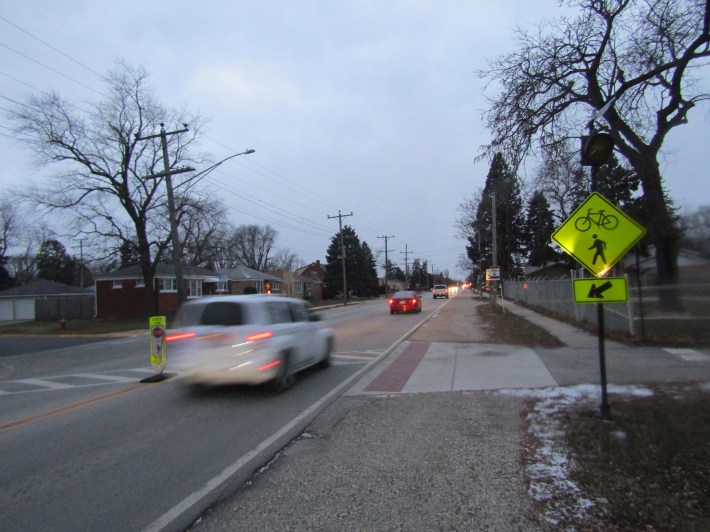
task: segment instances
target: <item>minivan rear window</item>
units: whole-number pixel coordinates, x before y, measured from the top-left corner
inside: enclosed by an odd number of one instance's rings
[[[193,305],[186,305],[181,309],[177,320],[179,327],[187,327],[197,325],[217,325],[228,326],[242,325],[244,322],[244,313],[242,307],[239,303],[229,302],[210,302],[212,303]]]

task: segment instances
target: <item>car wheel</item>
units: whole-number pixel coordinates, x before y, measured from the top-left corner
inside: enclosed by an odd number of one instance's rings
[[[390,314],[394,315],[393,314],[396,312],[394,310],[390,310]]]
[[[273,389],[277,392],[282,392],[294,385],[296,379],[294,374],[289,374],[288,368],[289,366],[290,353],[287,352],[283,354],[281,361],[281,370],[279,374],[272,382]]]
[[[330,366],[331,360],[331,355],[333,347],[333,340],[328,338],[325,355],[322,357],[318,364],[318,368],[324,369]]]

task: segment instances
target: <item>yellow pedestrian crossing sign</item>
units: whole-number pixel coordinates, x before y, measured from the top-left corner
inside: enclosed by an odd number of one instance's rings
[[[645,229],[599,193],[593,192],[567,219],[552,235],[552,240],[593,274],[597,277],[604,277],[611,269],[645,234]]]

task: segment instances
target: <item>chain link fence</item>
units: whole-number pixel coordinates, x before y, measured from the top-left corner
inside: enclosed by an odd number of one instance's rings
[[[666,342],[675,344],[710,345],[710,275],[694,276],[692,282],[670,285],[658,285],[627,276],[629,299],[626,303],[604,303],[605,331],[612,332],[617,336],[631,338],[641,341]],[[556,280],[522,281],[504,281],[502,288],[503,294],[506,298],[560,318],[575,322],[590,329],[597,328],[597,304],[575,304],[571,278]],[[679,303],[673,311],[665,310],[660,302],[671,299]]]

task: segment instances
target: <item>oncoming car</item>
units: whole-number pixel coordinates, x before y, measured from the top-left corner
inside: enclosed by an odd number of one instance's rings
[[[176,315],[176,328],[169,330],[166,340],[168,347],[168,357],[183,380],[192,384],[250,384],[271,383],[276,390],[283,390],[295,381],[295,374],[308,367],[316,365],[324,368],[329,365],[334,342],[333,331],[321,324],[317,315],[310,313],[308,303],[298,299],[267,295],[207,296],[185,303]]]
[[[449,298],[449,294],[448,287],[443,284],[437,284],[432,288],[433,299],[436,299],[440,297]]]
[[[390,313],[393,314],[400,312],[414,312],[416,313],[421,312],[422,305],[421,304],[421,298],[413,291],[401,291],[399,292],[395,292],[389,300]]]

